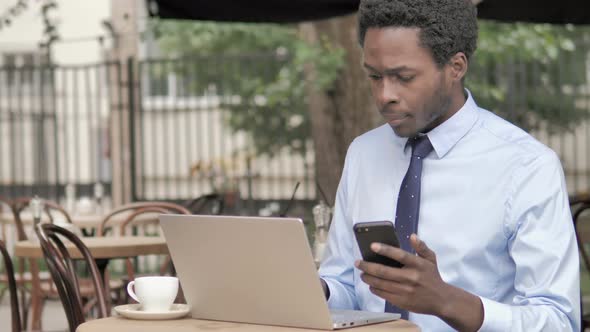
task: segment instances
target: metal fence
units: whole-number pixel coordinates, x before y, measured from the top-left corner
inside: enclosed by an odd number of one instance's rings
[[[237,130],[229,124],[232,117],[242,115],[252,109],[231,110],[232,106],[244,102],[241,92],[241,82],[248,81],[271,82],[286,60],[272,55],[195,57],[179,59],[154,59],[139,62],[137,67],[140,86],[140,104],[135,115],[138,142],[136,154],[138,159],[136,195],[149,200],[161,197],[176,199],[195,197],[210,192],[236,192],[247,202],[289,199],[297,182],[302,184],[296,195],[297,199],[315,199],[312,145],[309,138],[304,153],[297,154],[286,148],[275,155],[257,154],[252,137],[256,135],[265,135],[264,130],[254,131]],[[262,118],[253,120],[267,121]]]
[[[466,85],[471,88],[479,105],[496,113],[529,132],[536,138],[554,150],[559,156],[563,165],[570,194],[589,194],[590,188],[590,40],[581,38],[577,40],[572,50],[559,50],[552,59],[545,58],[538,60],[507,56],[500,59],[478,59],[476,54],[473,64],[469,70]]]
[[[235,207],[255,214],[262,205],[274,200],[282,202],[289,199],[297,181],[302,182],[295,199],[309,201],[315,199],[313,145],[309,140],[303,153],[297,154],[285,149],[273,156],[256,154],[250,133],[234,130],[229,124],[232,116],[240,116],[230,107],[241,102],[239,81],[263,83],[278,72],[285,60],[272,55],[198,57],[180,59],[133,60],[80,66],[54,66],[0,67],[0,195],[12,197],[36,194],[74,205],[66,196],[105,196],[106,200],[129,189],[135,200],[185,200],[213,191],[235,194],[244,205]],[[577,52],[563,53],[555,66],[510,59],[493,63],[475,63],[470,70],[467,86],[472,89],[480,105],[491,110],[501,110],[500,114],[524,127],[540,140],[554,149],[562,159],[570,193],[587,192],[590,187],[590,126],[589,122],[590,94],[587,44],[580,44]]]
[[[263,77],[273,74],[270,70],[282,61],[272,55],[233,57],[199,57],[188,59],[134,60],[79,66],[37,66],[0,68],[0,195],[11,197],[38,195],[60,201],[74,211],[76,198],[99,196],[107,206],[114,195],[124,196],[127,189],[134,200],[169,200],[180,201],[217,191],[237,195],[238,209],[248,208],[250,213],[269,201],[284,201],[289,199],[297,182],[302,183],[295,198],[300,201],[309,201],[315,198],[313,175],[313,150],[309,141],[307,152],[296,155],[285,149],[273,156],[256,154],[249,133],[233,131],[228,124],[229,110],[223,107],[239,100],[234,83],[241,77]]]
[[[91,196],[96,183],[103,185],[108,193],[111,181],[109,159],[106,151],[108,144],[107,122],[111,110],[107,85],[109,71],[119,67],[115,64],[107,63],[94,65],[50,67],[46,66],[14,67],[4,67],[0,69],[0,194],[10,197],[22,196],[35,194],[56,199],[64,197],[67,186],[76,195]]]

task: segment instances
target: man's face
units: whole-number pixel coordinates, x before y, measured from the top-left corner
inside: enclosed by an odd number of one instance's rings
[[[382,116],[390,125],[398,136],[405,137],[415,136],[419,132],[426,132],[437,126],[450,117],[450,106],[451,100],[449,87],[451,83],[448,79],[445,70],[446,66],[439,68],[428,50],[419,45],[419,29],[407,28],[389,27],[385,28],[371,28],[367,30],[363,46],[364,66],[371,82],[372,95]]]

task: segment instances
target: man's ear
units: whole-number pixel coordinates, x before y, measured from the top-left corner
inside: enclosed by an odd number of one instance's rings
[[[454,82],[461,82],[465,76],[467,72],[468,66],[468,61],[466,56],[463,52],[459,52],[452,56],[447,64],[449,78]]]

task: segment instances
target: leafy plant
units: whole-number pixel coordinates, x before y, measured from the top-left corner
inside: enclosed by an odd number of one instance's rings
[[[201,94],[206,90],[221,96],[221,107],[231,112],[226,121],[234,130],[248,133],[253,140],[256,149],[259,153],[273,155],[285,146],[295,153],[305,153],[306,141],[311,137],[306,83],[304,76],[305,66],[312,65],[317,73],[317,80],[310,83],[314,89],[329,90],[338,75],[339,70],[344,64],[344,51],[333,46],[325,38],[317,45],[310,45],[300,39],[294,26],[263,24],[251,24],[155,21],[153,25],[161,48],[169,55],[181,56],[195,59],[204,67],[185,78],[194,94]],[[175,70],[178,74],[186,76],[187,71],[181,63]],[[210,65],[206,63],[211,57],[215,58]]]
[[[163,51],[168,55],[181,56],[196,60],[194,65],[179,61],[172,69],[182,77],[193,95],[214,94],[222,97],[221,106],[231,111],[226,121],[234,130],[249,133],[258,152],[272,155],[284,146],[296,153],[304,153],[306,140],[310,139],[310,122],[304,69],[309,65],[313,65],[317,75],[312,88],[329,92],[347,58],[344,50],[335,47],[325,38],[317,45],[309,45],[298,38],[296,27],[287,25],[160,21],[154,21],[151,26]],[[495,112],[528,131],[547,124],[552,131],[569,130],[589,113],[577,100],[586,83],[589,28],[518,23],[511,24],[481,21],[478,47],[465,83],[472,92],[481,106]],[[197,66],[198,70],[190,69]]]
[[[566,130],[577,124],[580,120],[588,115],[587,109],[580,106],[576,98],[585,84],[587,71],[586,56],[588,52],[588,29],[569,26],[557,26],[537,24],[511,23],[513,24],[480,21],[479,45],[474,58],[474,63],[467,77],[466,84],[473,92],[481,106],[497,113],[526,130],[538,129],[541,125],[549,123],[548,129],[553,131]]]

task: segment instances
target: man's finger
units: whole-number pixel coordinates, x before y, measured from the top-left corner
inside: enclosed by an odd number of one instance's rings
[[[379,289],[385,291],[394,295],[405,294],[411,292],[411,287],[403,283],[390,280],[383,279],[366,273],[362,273],[361,278],[364,282],[372,288]]]
[[[372,243],[371,248],[374,252],[380,255],[388,257],[397,261],[404,265],[408,265],[412,266],[417,263],[417,257],[414,255],[402,249],[384,244],[380,243]]]
[[[412,234],[410,238],[410,242],[412,246],[416,252],[419,256],[424,258],[435,264],[436,264],[436,254],[427,246],[425,242],[420,239],[416,234]]]
[[[355,266],[366,274],[377,277],[383,279],[403,283],[411,281],[412,275],[406,270],[399,268],[395,267],[391,267],[384,265],[360,260],[355,262]]]

